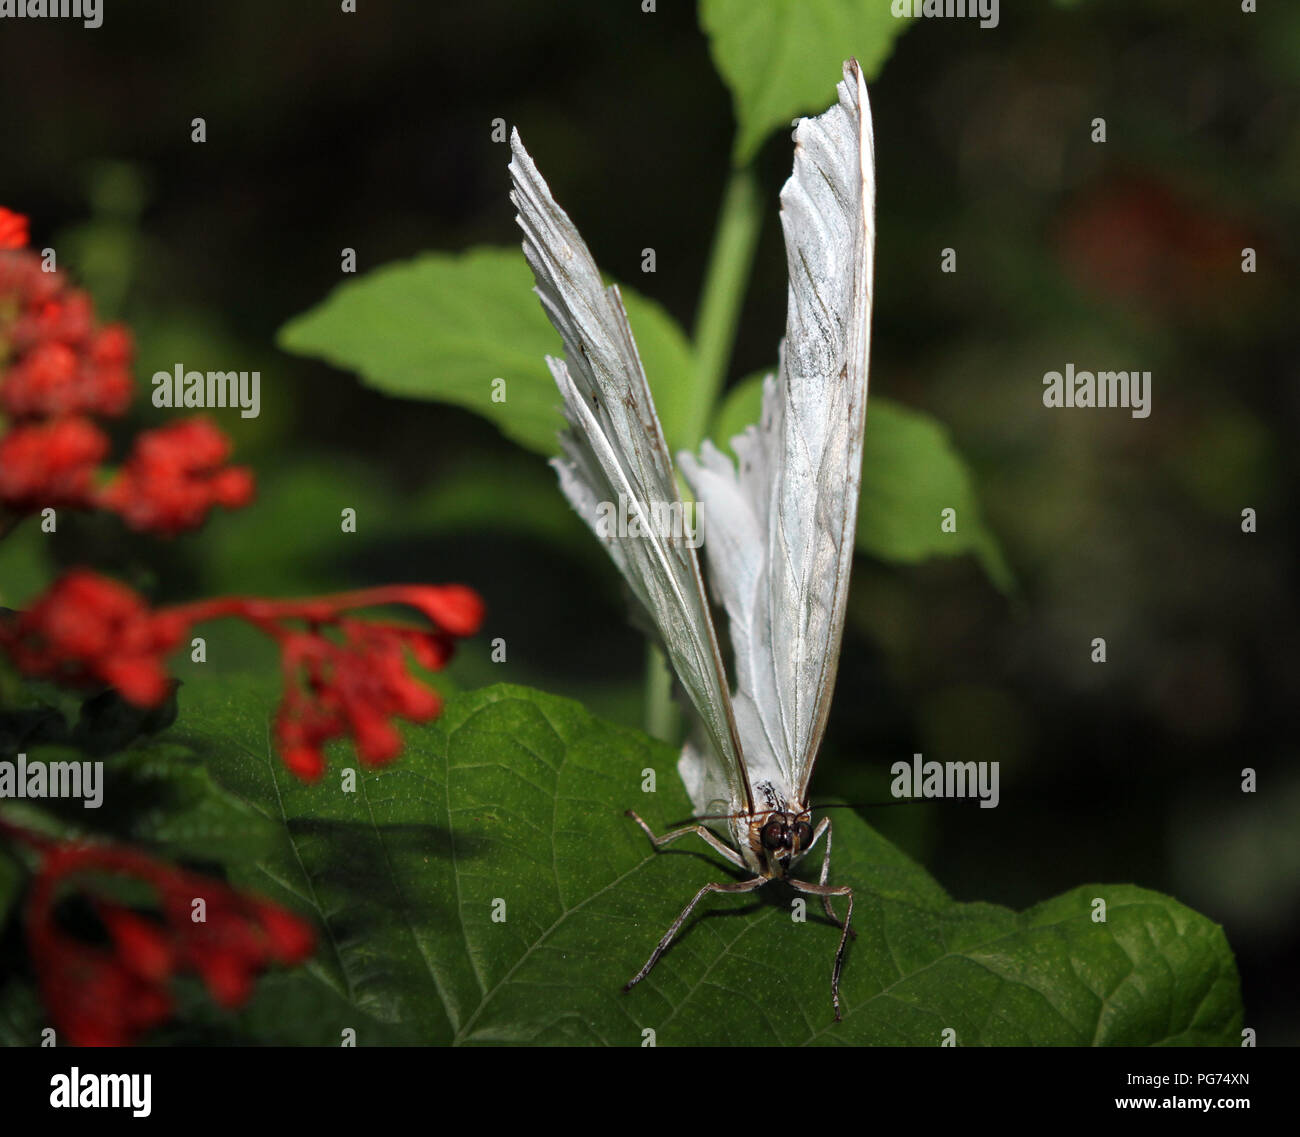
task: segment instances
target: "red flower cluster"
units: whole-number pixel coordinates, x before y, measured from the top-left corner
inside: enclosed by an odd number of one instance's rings
[[[14,427],[0,439],[0,504],[15,512],[26,513],[47,507],[84,507],[93,500],[95,474],[108,449],[108,438],[91,422],[81,417]]]
[[[27,217],[0,206],[0,251],[25,247],[29,241]]]
[[[408,673],[406,651],[424,668],[439,670],[452,656],[455,639],[475,634],[483,619],[483,603],[476,593],[462,586],[392,586],[306,601],[279,601],[229,596],[155,611],[127,587],[84,569],[67,572],[27,610],[0,620],[0,644],[23,673],[75,685],[106,682],[137,706],[157,705],[169,690],[163,658],[184,640],[193,624],[226,616],[242,619],[274,638],[279,644],[288,687],[276,719],[276,738],[287,766],[301,778],[312,780],[324,773],[324,743],[343,736],[353,738],[362,761],[377,765],[395,758],[402,744],[391,719],[428,722],[442,709],[438,695]],[[429,630],[396,623],[358,621],[345,614],[358,608],[397,603],[417,610],[431,623]],[[324,634],[336,629],[342,643]]]
[[[68,287],[60,273],[44,271],[41,259],[27,248],[27,219],[0,207],[0,410],[11,422],[0,444],[0,506],[19,515],[47,507],[102,508],[117,512],[136,530],[171,534],[200,525],[214,506],[240,507],[252,500],[253,482],[248,470],[222,467],[230,447],[213,425],[199,419],[141,434],[117,478],[103,491],[96,486],[100,464],[110,450],[107,437],[93,419],[120,416],[134,394],[130,368],[133,348],[129,331],[116,324],[96,328],[92,302],[85,292]]]
[[[276,719],[275,734],[286,765],[304,780],[315,780],[325,771],[324,744],[335,737],[353,737],[361,760],[375,766],[391,760],[401,751],[401,738],[390,719],[426,722],[436,717],[442,708],[439,696],[408,673],[404,648],[422,667],[440,670],[453,654],[454,637],[473,635],[483,620],[483,603],[473,591],[459,586],[384,589],[396,601],[420,609],[435,627],[432,632],[401,625],[336,618],[342,644],[312,632],[290,631],[282,636],[281,649],[288,687]]]
[[[68,287],[61,273],[45,270],[40,256],[25,248],[27,219],[0,208],[0,330],[0,358],[5,368],[0,384],[0,409],[12,419],[25,420],[81,415],[115,417],[127,409],[133,386],[129,368],[132,351],[131,335],[120,324],[95,328],[93,305],[86,292]]]
[[[185,621],[163,613],[152,613],[140,597],[124,586],[87,570],[77,569],[65,574],[28,609],[0,623],[0,643],[20,670],[26,674],[77,686],[100,682],[114,686],[128,700],[138,705],[155,705],[165,697],[169,684],[161,659],[181,642],[188,626]]]
[[[174,1008],[169,983],[180,972],[199,974],[213,1000],[223,1007],[236,1008],[249,998],[256,975],[273,963],[291,965],[308,958],[314,947],[314,933],[302,919],[273,904],[234,890],[215,879],[178,869],[127,848],[72,843],[47,845],[25,909],[27,940],[44,999],[57,1030],[74,1045],[122,1045],[169,1018]],[[58,905],[71,894],[82,894],[103,926],[105,942],[92,942],[60,927]],[[122,877],[150,886],[157,906],[145,914],[93,892],[93,878]]]
[[[230,440],[205,418],[195,418],[142,434],[114,482],[100,495],[100,504],[120,514],[131,528],[171,535],[200,525],[214,504],[234,509],[246,505],[253,498],[254,484],[251,472],[244,468],[224,466],[231,450]]]

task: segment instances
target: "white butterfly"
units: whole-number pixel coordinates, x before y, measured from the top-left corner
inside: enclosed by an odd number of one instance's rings
[[[512,137],[513,200],[542,305],[564,341],[565,360],[546,358],[565,402],[564,457],[553,462],[570,503],[599,536],[657,631],[696,718],[678,767],[701,821],[708,821],[731,845],[698,823],[658,837],[629,810],[657,847],[694,832],[753,879],[704,885],[627,987],[647,976],[698,902],[710,892],[747,893],[778,877],[818,897],[834,922],[831,896],[849,898],[833,968],[831,996],[839,1019],[839,979],[853,908],[852,889],[827,885],[831,840],[828,817],[813,829],[807,787],[825,729],[837,668],[854,545],[866,404],[874,245],[874,151],[867,93],[858,63],[848,61],[834,107],[796,125],[794,171],[780,194],[790,280],[787,325],[778,374],[765,380],[761,421],[733,440],[739,468],[707,441],[698,456],[680,455],[681,469],[700,504],[711,585],[728,616],[737,691],[729,686],[693,546],[653,521],[661,506],[679,503],[673,468],[618,289],[605,287],[586,245],[543,181],[515,131]],[[635,537],[610,535],[600,521],[605,503],[625,501],[641,532]],[[819,883],[794,880],[787,873],[826,834]]]

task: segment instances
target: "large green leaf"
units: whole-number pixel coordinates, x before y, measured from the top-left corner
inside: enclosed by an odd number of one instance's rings
[[[648,979],[627,995],[619,990],[699,886],[735,875],[693,838],[658,854],[622,811],[634,806],[660,831],[690,812],[670,747],[593,718],[576,703],[517,687],[498,686],[454,698],[437,724],[408,732],[408,749],[393,767],[359,774],[354,793],[340,789],[345,757],[315,787],[298,784],[267,749],[266,694],[213,687],[206,694],[190,685],[182,693],[182,717],[219,781],[280,825],[279,847],[257,868],[235,868],[236,876],[317,917],[323,945],[308,975],[340,995],[330,1017],[309,1027],[324,1040],[365,1014],[422,1043],[593,1043],[641,1046],[652,1029],[658,1044],[939,1044],[950,1027],[959,1044],[1226,1044],[1237,1041],[1241,1015],[1236,967],[1221,929],[1173,899],[1129,885],[1085,885],[1019,914],[995,905],[954,903],[928,874],[848,811],[836,818],[832,880],[855,887],[858,937],[849,950],[843,980],[844,1020],[832,1022],[828,974],[839,932],[810,904],[806,924],[792,920],[791,892],[777,883],[750,897],[713,899],[702,906]],[[641,790],[647,769],[656,772],[657,793]],[[1107,902],[1105,923],[1092,919],[1097,898]]]
[[[879,396],[871,396],[868,408],[856,541],[859,550],[890,562],[915,563],[930,557],[974,553],[993,583],[1005,592],[1012,588],[1012,576],[995,537],[984,523],[968,467],[952,445],[945,427],[929,416]],[[730,391],[719,410],[710,434],[717,444],[729,448],[729,440],[760,418],[762,375],[747,378]],[[955,531],[945,532],[942,525],[944,509],[955,509]]]
[[[842,74],[842,63],[852,55],[857,58],[869,83],[892,51],[894,40],[912,21],[893,17],[888,0],[700,0],[699,19],[708,36],[715,65],[731,90],[738,126],[733,156],[738,166],[750,161],[768,134],[778,126],[788,126],[797,115],[823,111],[834,99],[834,89]]]
[[[496,424],[505,435],[526,448],[547,455],[558,453],[556,434],[562,424],[560,397],[543,357],[562,354],[561,345],[534,293],[531,273],[520,250],[481,248],[459,254],[431,253],[381,268],[338,286],[321,304],[287,323],[279,332],[280,347],[356,371],[365,383],[391,395],[452,403],[479,413]],[[621,294],[668,440],[684,436],[694,365],[691,348],[682,331],[658,304],[624,287]],[[504,401],[494,401],[494,379],[505,379]]]

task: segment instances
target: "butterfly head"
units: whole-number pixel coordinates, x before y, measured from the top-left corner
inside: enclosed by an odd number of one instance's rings
[[[774,810],[755,819],[757,852],[776,876],[784,876],[790,865],[804,853],[812,843],[814,835],[809,809],[799,810]]]

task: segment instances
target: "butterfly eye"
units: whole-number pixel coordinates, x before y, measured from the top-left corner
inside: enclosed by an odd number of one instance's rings
[[[812,842],[813,836],[812,827],[808,822],[800,821],[794,826],[794,833],[800,849],[807,849]]]
[[[775,851],[785,848],[789,848],[791,844],[789,827],[780,818],[774,817],[763,826],[761,833],[761,839],[763,847],[771,851]]]

